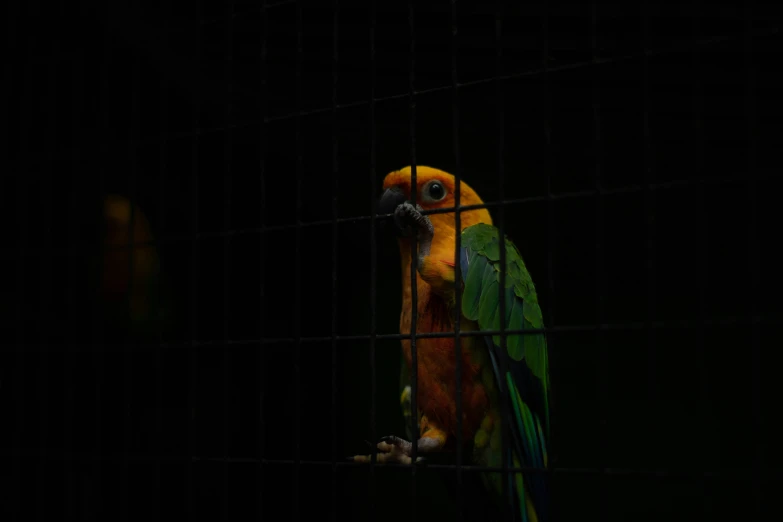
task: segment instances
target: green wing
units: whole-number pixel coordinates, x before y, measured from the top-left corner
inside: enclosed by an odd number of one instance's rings
[[[478,224],[467,228],[462,233],[460,266],[463,284],[462,313],[465,318],[477,322],[480,330],[500,330],[500,298],[505,300],[505,330],[539,329],[543,327],[543,319],[532,280],[516,247],[506,238],[506,271],[505,288],[500,288],[500,246],[498,230],[490,225]],[[509,456],[509,466],[515,461],[526,467],[545,468],[548,463],[546,445],[549,435],[549,406],[548,402],[549,378],[546,340],[543,333],[507,335],[506,350],[501,349],[500,335],[484,336],[491,361],[496,383],[508,399],[511,418],[505,425],[510,425],[513,456]],[[518,475],[508,477],[515,499],[514,510],[519,512],[523,521],[529,520],[529,509],[533,508],[540,522],[548,519],[548,495],[544,473],[524,473],[524,480]]]

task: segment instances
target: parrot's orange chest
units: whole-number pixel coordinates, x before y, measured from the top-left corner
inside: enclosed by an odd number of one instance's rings
[[[416,340],[418,377],[418,396],[417,401],[420,412],[439,425],[447,433],[456,437],[457,422],[456,401],[456,358],[454,337],[420,338]],[[463,434],[463,440],[471,440],[488,407],[488,398],[480,379],[481,369],[472,356],[476,337],[462,337],[461,365]],[[417,333],[438,332],[454,332],[454,327],[448,303],[440,296],[434,293],[426,283],[419,279],[417,301],[417,320],[416,329]],[[404,292],[400,328],[402,334],[410,334],[412,322],[412,309],[409,292]],[[402,348],[405,359],[410,368],[412,361],[410,340],[402,340]]]

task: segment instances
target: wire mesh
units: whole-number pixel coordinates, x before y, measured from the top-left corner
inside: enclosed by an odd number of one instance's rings
[[[179,507],[196,519],[213,500],[223,521],[235,518],[234,504],[251,496],[235,486],[246,480],[245,467],[255,472],[252,502],[258,517],[267,518],[288,501],[293,519],[307,518],[312,495],[328,500],[330,519],[361,511],[370,518],[384,519],[391,490],[413,520],[424,517],[432,471],[456,477],[448,496],[456,520],[471,519],[464,506],[473,502],[470,477],[478,473],[546,473],[554,506],[551,519],[566,519],[569,476],[600,478],[595,508],[608,520],[619,514],[612,500],[635,479],[694,480],[701,487],[700,510],[711,514],[721,507],[713,490],[716,480],[748,482],[753,490],[753,515],[764,516],[770,450],[760,435],[743,466],[702,466],[696,458],[676,469],[666,464],[632,466],[617,456],[612,430],[617,428],[614,346],[619,335],[633,335],[645,364],[634,368],[650,403],[664,402],[669,392],[666,344],[672,334],[695,332],[695,349],[701,358],[697,386],[701,403],[714,401],[713,332],[730,328],[748,335],[749,423],[754,434],[767,433],[763,408],[764,327],[778,325],[779,313],[760,302],[763,288],[760,199],[771,176],[764,166],[761,68],[754,62],[760,39],[779,37],[779,27],[759,28],[754,4],[746,4],[742,32],[718,37],[708,32],[708,8],[696,2],[688,16],[689,45],[654,46],[658,18],[651,3],[641,4],[633,48],[607,51],[601,39],[602,5],[593,2],[578,23],[588,26],[580,57],[554,64],[553,6],[545,5],[533,17],[541,29],[534,52],[536,67],[514,71],[516,8],[507,4],[490,13],[494,74],[465,81],[462,47],[474,6],[453,0],[437,13],[448,33],[436,55],[448,65],[443,85],[433,87],[427,75],[429,41],[422,29],[434,15],[410,2],[393,22],[401,38],[406,90],[389,95],[378,70],[388,58],[383,26],[391,15],[373,3],[364,14],[360,39],[367,52],[360,99],[349,100],[354,23],[347,19],[353,7],[337,0],[316,14],[302,2],[264,2],[259,6],[236,0],[220,9],[197,3],[193,59],[223,86],[218,102],[191,101],[187,122],[170,95],[172,78],[162,74],[154,90],[160,107],[145,114],[143,61],[139,53],[128,63],[127,140],[121,140],[127,171],[98,177],[96,193],[109,194],[121,178],[130,203],[128,242],[102,251],[128,251],[128,288],[132,287],[137,256],[145,245],[157,248],[161,273],[175,272],[186,292],[176,335],[161,331],[150,337],[123,335],[111,339],[117,360],[100,346],[108,337],[100,303],[91,302],[88,331],[58,345],[48,333],[17,331],[13,365],[21,375],[36,375],[42,386],[29,396],[18,377],[11,381],[17,425],[4,452],[21,483],[28,458],[36,461],[34,515],[43,520],[52,514],[44,504],[55,488],[46,476],[53,460],[64,477],[78,476],[85,461],[96,492],[107,490],[108,478],[119,477],[125,511],[133,512],[134,470],[146,469],[163,504],[173,466],[181,465]],[[506,328],[506,303],[501,300],[499,330],[463,331],[459,313],[448,332],[423,332],[414,312],[409,332],[389,333],[398,281],[377,226],[392,216],[377,214],[381,178],[407,152],[413,188],[417,186],[417,165],[441,160],[456,177],[455,207],[422,211],[427,216],[451,212],[460,231],[463,211],[492,209],[501,238],[513,234],[534,267],[547,327],[521,330]],[[501,467],[474,466],[463,433],[463,339],[497,334],[503,351],[509,335],[546,334],[556,375],[575,375],[570,355],[583,339],[594,338],[593,382],[580,381],[578,392],[554,380],[553,411],[578,393],[595,394],[590,458],[557,455],[575,422],[554,415],[549,469],[508,465],[509,433],[503,432]],[[409,467],[395,483],[395,465],[378,466],[376,449],[368,466],[345,461],[343,454],[400,427],[386,417],[390,397],[386,348],[410,342],[412,459],[419,457],[422,340],[439,338],[454,339],[456,432],[453,462]],[[667,287],[666,194],[694,194],[699,231],[695,251],[708,259],[716,229],[708,214],[717,190],[744,189],[748,217],[743,223],[747,272],[747,307],[734,313],[715,314],[709,271],[693,274],[696,304],[687,317],[666,316],[667,301],[683,289]],[[705,74],[714,49],[740,48],[744,58],[744,173],[709,172],[716,149],[708,121],[710,86]],[[686,94],[694,173],[686,179],[672,179],[660,165],[666,138],[658,104],[662,62],[681,59],[689,63]],[[618,316],[610,264],[617,251],[612,201],[639,201],[638,237],[644,257],[637,260],[644,303],[633,321]],[[590,150],[593,173],[566,190],[557,190],[562,167],[562,93],[556,90],[566,76],[586,79],[590,126],[578,131]],[[33,268],[24,260],[54,250],[59,229],[43,228],[32,234],[23,218],[18,233],[15,294],[24,295],[32,280],[40,309],[53,316],[58,303],[79,300],[79,285],[70,284],[66,298],[54,295],[59,270],[48,260]],[[64,349],[88,339],[94,403],[105,404],[115,377],[120,381],[123,435],[98,418],[90,419],[91,447],[78,444],[78,374],[67,364],[61,380],[49,379]],[[614,183],[610,177],[615,149],[611,70],[634,67],[638,129],[637,179]],[[172,359],[180,362],[187,442],[180,453],[165,448]],[[535,133],[540,149],[541,190],[517,191],[518,145]],[[143,445],[135,421],[144,384],[137,370],[145,364],[154,367],[154,443]],[[581,323],[573,319],[567,257],[577,255],[590,267],[587,313]],[[594,252],[576,252],[560,217],[566,205],[581,206],[575,221],[589,221]],[[137,202],[149,189],[157,203],[154,240],[138,241],[134,230]],[[37,196],[20,184],[15,212],[26,216],[29,201],[40,201],[44,222],[55,222],[56,189],[45,185]],[[253,360],[256,373],[252,412],[234,404],[235,385],[247,360]],[[494,129],[484,128],[490,147],[474,142],[476,92],[481,94]],[[272,91],[280,86],[282,61],[293,67],[289,97],[296,110],[274,106]],[[249,79],[239,55],[247,44],[239,29],[249,19],[254,25],[254,79]],[[328,97],[324,103],[310,101],[313,62],[324,61]],[[417,237],[411,240],[409,275],[412,310],[419,310]],[[61,55],[52,44],[48,106],[57,107]],[[462,205],[460,180],[478,184],[489,195],[482,205]],[[540,112],[521,122],[513,102],[527,103],[531,84],[540,95]],[[220,418],[204,408],[208,376],[218,377]],[[65,480],[64,514],[80,512],[79,483]],[[253,219],[239,218],[249,198],[242,170],[249,164],[255,177]],[[289,55],[277,54],[275,26],[285,18],[291,31]],[[62,431],[51,431],[55,393],[63,385]],[[59,255],[78,265],[77,227],[71,223],[71,244]],[[258,300],[254,306],[239,302],[235,289],[247,280]],[[440,139],[436,142],[429,112],[442,97]],[[158,177],[151,183],[145,176],[143,150],[155,157]],[[236,266],[255,255],[258,282]],[[120,52],[106,45],[100,67],[107,71]],[[253,328],[234,328],[245,307],[254,317]],[[50,111],[47,133],[58,136],[60,112]],[[407,150],[388,151],[394,134],[403,135]],[[41,439],[26,447],[23,435],[38,427]],[[243,90],[255,90],[256,105],[241,105]],[[212,295],[210,279],[222,274],[221,295]],[[390,112],[405,113],[403,125],[386,123]],[[538,213],[535,225],[520,224],[531,207]],[[81,128],[81,109],[75,104],[70,124]],[[454,265],[459,272],[461,240],[456,234]],[[103,129],[114,127],[109,111],[102,111]],[[144,130],[150,113],[157,115],[154,132]],[[26,508],[20,499],[11,506],[18,519]],[[360,345],[360,372],[349,352]],[[94,494],[95,512],[106,512],[99,494]],[[472,146],[492,154],[477,162]],[[506,243],[500,243],[500,266],[506,266]],[[67,196],[74,207],[82,201],[76,190]],[[456,285],[456,310],[461,310],[462,290]],[[220,160],[210,164],[213,146],[220,149]],[[111,91],[112,82],[105,72],[102,90]],[[351,379],[368,384],[356,394]],[[361,128],[357,138],[344,129],[353,125]],[[164,32],[183,28],[167,21]],[[253,156],[239,137],[253,143]],[[174,180],[183,169],[191,179]],[[34,417],[24,411],[40,405]],[[314,419],[326,419],[319,431]]]

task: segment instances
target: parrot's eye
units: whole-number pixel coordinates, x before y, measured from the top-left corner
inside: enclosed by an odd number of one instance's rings
[[[429,201],[434,202],[440,201],[445,198],[446,194],[446,190],[442,183],[436,180],[430,182],[424,187],[422,196],[425,201]]]

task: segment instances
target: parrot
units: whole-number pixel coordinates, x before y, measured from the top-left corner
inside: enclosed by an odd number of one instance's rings
[[[422,213],[431,210],[455,208],[456,179],[449,173],[429,166],[417,166],[416,187],[412,186],[411,166],[390,172],[384,179],[378,214],[392,215],[400,250],[402,278],[402,303],[399,326],[401,335],[410,335],[412,322],[411,262],[415,263],[417,292],[416,332],[454,332],[456,313],[460,313],[460,331],[500,330],[500,299],[505,300],[505,330],[543,329],[543,318],[534,284],[516,246],[505,237],[505,286],[500,289],[500,235],[486,207],[460,211],[460,231],[456,230],[455,212]],[[542,331],[507,335],[505,348],[497,334],[461,336],[462,439],[470,459],[476,466],[503,467],[502,434],[506,431],[509,448],[506,454],[508,468],[528,467],[548,470],[547,448],[550,430],[549,397],[550,385],[546,338]],[[418,380],[417,407],[420,438],[416,441],[418,454],[453,451],[457,442],[456,373],[455,337],[422,337],[416,340]],[[510,510],[514,519],[526,522],[545,522],[549,519],[548,488],[543,471],[515,473],[482,472],[482,480],[502,508]],[[423,457],[412,463],[412,442],[394,435],[382,437],[377,445],[377,463],[417,464]],[[402,339],[401,403],[406,422],[411,420],[410,372],[412,361],[410,339]],[[468,184],[460,180],[460,206],[483,205],[482,199]],[[460,233],[459,270],[455,270],[456,237]],[[372,455],[354,455],[348,460],[370,463]],[[461,309],[457,312],[455,290],[457,284],[462,290]],[[418,255],[411,256],[411,236],[417,237]],[[412,190],[416,191],[415,205],[410,202]],[[507,486],[511,498],[503,497]],[[501,409],[503,397],[508,406]],[[413,438],[409,428],[406,437]]]
[[[126,316],[132,327],[150,332],[167,314],[167,300],[165,294],[160,295],[161,278],[160,261],[149,221],[140,207],[135,204],[131,213],[132,201],[118,194],[107,194],[103,201],[103,243],[105,248],[101,262],[101,298],[108,311],[119,316]],[[133,258],[128,244],[131,228],[131,219],[133,219]],[[126,299],[130,308],[126,310]],[[157,300],[162,297],[160,304]]]

